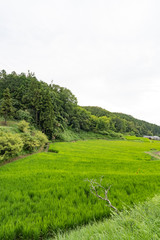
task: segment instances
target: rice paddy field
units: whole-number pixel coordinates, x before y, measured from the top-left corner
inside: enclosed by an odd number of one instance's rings
[[[111,186],[108,196],[113,205],[121,210],[125,207],[142,202],[160,192],[160,160],[148,154],[148,152],[160,152],[160,142],[156,141],[148,141],[135,138],[123,141],[91,140],[87,141],[67,142],[63,142],[51,144],[48,152],[35,154],[0,167],[0,239],[12,240],[13,239],[48,239],[54,236],[61,231],[65,231],[76,227],[90,223],[96,220],[100,220],[110,216],[110,209],[106,207],[105,203],[91,194],[89,184],[86,179],[99,179],[103,176],[102,186]]]

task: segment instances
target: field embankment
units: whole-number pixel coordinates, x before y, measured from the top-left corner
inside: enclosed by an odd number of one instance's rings
[[[98,179],[103,176],[102,184],[105,186],[112,185],[111,189],[109,193],[109,198],[114,206],[121,210],[124,205],[130,206],[136,203],[145,201],[149,196],[150,198],[159,193],[160,185],[160,161],[151,161],[151,156],[144,152],[154,149],[160,150],[160,142],[113,141],[99,140],[89,140],[91,141],[64,142],[51,144],[50,149],[54,152],[36,154],[14,162],[0,168],[0,239],[12,240],[13,239],[44,239],[54,235],[60,230],[64,231],[97,220],[102,220],[110,215],[110,209],[106,207],[104,202],[100,200],[91,194],[88,182],[84,179]]]

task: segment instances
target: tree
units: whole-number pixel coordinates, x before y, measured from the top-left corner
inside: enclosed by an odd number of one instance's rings
[[[42,95],[43,102],[42,103],[42,107],[40,113],[40,125],[44,133],[45,132],[50,138],[51,139],[52,139],[53,129],[53,127],[55,119],[54,112],[53,108],[52,101],[49,89],[45,90],[43,90]]]
[[[7,124],[7,120],[11,115],[12,117],[13,112],[13,108],[12,101],[10,94],[9,88],[7,88],[4,90],[2,102],[0,109],[0,113],[4,118],[5,122],[5,126]]]

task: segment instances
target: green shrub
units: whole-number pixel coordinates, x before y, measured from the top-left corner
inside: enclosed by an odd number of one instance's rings
[[[39,131],[36,131],[32,133],[32,135],[29,133],[25,133],[21,135],[22,137],[22,138],[24,145],[23,149],[26,151],[32,152],[38,149],[42,146],[46,144],[48,141],[48,139],[46,135]]]
[[[29,131],[29,123],[24,120],[23,120],[18,123],[18,127],[20,131],[25,133]]]
[[[22,150],[23,146],[23,142],[19,135],[20,134],[14,134],[10,133],[0,132],[0,161],[2,161],[6,160],[11,157],[13,157],[19,154]]]
[[[39,143],[39,146],[41,146],[47,143],[48,141],[48,139],[46,135],[40,131],[35,131],[33,134],[36,139]]]
[[[109,131],[110,136],[113,138],[119,138],[124,139],[123,134],[114,132],[115,131]]]
[[[23,148],[25,151],[32,152],[38,149],[39,147],[39,141],[33,136],[29,133],[25,133],[21,135],[23,142],[24,146]]]
[[[109,136],[109,133],[107,131],[103,130],[104,131],[99,131],[97,132],[103,135]]]
[[[30,114],[27,110],[21,110],[21,109],[17,111],[16,114],[16,119],[20,120],[24,120],[28,122],[31,122],[32,120],[32,118]]]

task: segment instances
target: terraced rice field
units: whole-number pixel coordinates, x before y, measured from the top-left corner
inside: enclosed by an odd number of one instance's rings
[[[97,220],[108,217],[110,213],[110,209],[105,206],[105,203],[94,196],[90,193],[89,184],[85,179],[98,179],[103,176],[102,186],[112,185],[109,195],[112,204],[120,210],[125,205],[131,205],[145,200],[152,197],[160,191],[160,161],[145,152],[160,151],[160,143],[156,141],[154,142],[138,140],[134,140],[127,141],[114,141],[98,140],[82,141],[66,143],[55,143],[50,145],[50,151],[56,151],[57,153],[52,152],[35,154],[0,167],[0,239],[5,239],[9,240],[16,239],[46,239],[54,235],[60,230],[65,230]]]

